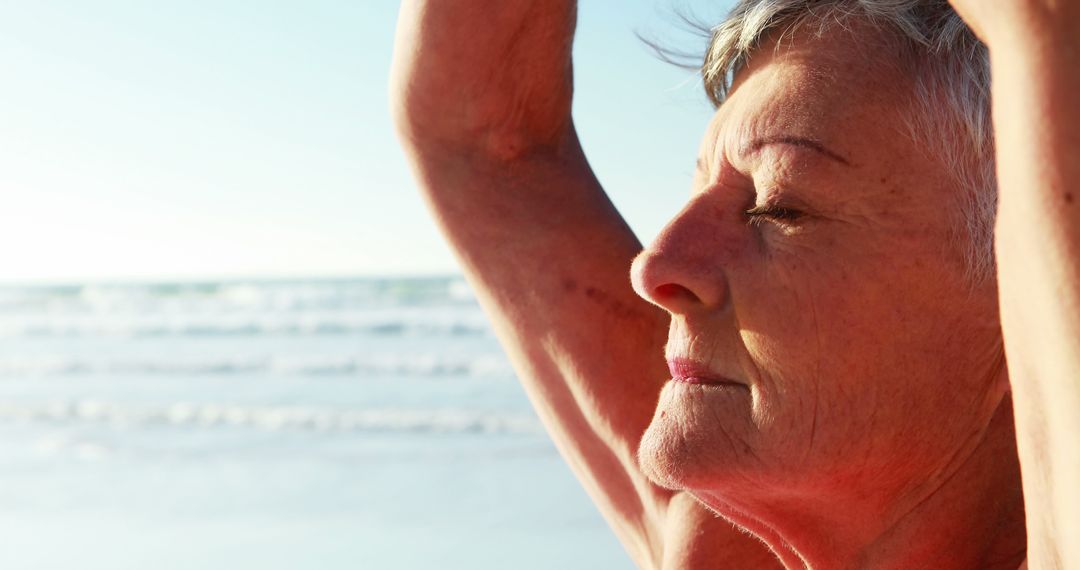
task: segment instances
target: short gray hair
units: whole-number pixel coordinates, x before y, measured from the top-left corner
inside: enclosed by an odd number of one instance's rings
[[[961,248],[970,281],[974,284],[993,278],[995,269],[993,238],[997,196],[993,131],[990,112],[990,68],[987,48],[968,28],[946,0],[739,0],[725,21],[711,30],[711,38],[702,69],[706,92],[715,105],[720,105],[728,94],[734,77],[769,34],[780,33],[780,38],[805,24],[817,24],[823,34],[832,24],[842,27],[854,17],[891,32],[903,45],[904,67],[913,79],[913,112],[908,122],[911,138],[924,144],[952,172],[962,193],[962,211],[954,238]]]

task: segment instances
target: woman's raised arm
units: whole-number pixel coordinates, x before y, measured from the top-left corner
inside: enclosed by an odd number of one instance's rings
[[[993,104],[999,189],[996,241],[1002,326],[1013,396],[1027,518],[1029,569],[1080,568],[1080,0],[953,0],[953,4],[990,47],[993,77]]]
[[[662,356],[668,322],[665,314],[634,295],[628,278],[631,259],[642,248],[599,185],[586,160],[575,133],[570,112],[572,89],[571,50],[576,11],[575,2],[564,0],[404,1],[396,41],[391,100],[398,128],[427,201],[458,256],[540,416],[560,450],[636,562],[644,568],[697,566],[724,567],[724,560],[747,560],[746,551],[770,559],[764,548],[705,511],[697,502],[652,485],[637,467],[636,450],[669,372]]]

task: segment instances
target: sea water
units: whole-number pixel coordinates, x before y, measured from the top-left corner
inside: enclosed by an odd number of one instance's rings
[[[457,277],[442,278],[75,285],[0,288],[0,567],[16,569],[292,569],[615,569],[633,566],[545,435],[466,284]]]

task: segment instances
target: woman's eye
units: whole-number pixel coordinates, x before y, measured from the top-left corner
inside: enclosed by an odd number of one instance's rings
[[[763,221],[771,221],[783,224],[792,224],[796,222],[804,216],[802,212],[793,209],[775,206],[758,206],[744,212],[751,224],[760,223]]]

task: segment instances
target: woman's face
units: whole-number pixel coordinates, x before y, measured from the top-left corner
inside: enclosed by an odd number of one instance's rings
[[[762,48],[738,77],[734,92],[716,113],[705,137],[693,194],[685,207],[634,262],[633,281],[639,294],[672,314],[667,354],[675,379],[666,385],[640,451],[643,467],[660,485],[716,494],[737,508],[766,494],[799,497],[872,492],[883,500],[930,475],[945,471],[974,446],[1004,394],[1005,381],[993,283],[972,290],[965,281],[960,245],[950,243],[958,218],[958,189],[943,166],[906,134],[912,84],[906,76],[879,64],[887,50],[858,40],[858,33],[796,38],[780,49]]]

